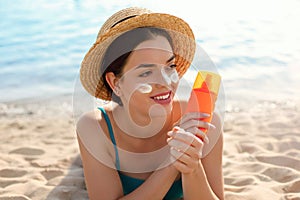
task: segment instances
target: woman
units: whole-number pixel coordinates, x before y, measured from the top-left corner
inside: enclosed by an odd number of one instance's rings
[[[222,152],[222,137],[215,137],[220,134],[221,124],[216,114],[210,124],[201,120],[210,116],[205,113],[183,113],[187,103],[176,100],[175,93],[180,79],[190,65],[195,49],[195,41],[192,31],[186,22],[172,15],[155,13],[139,8],[129,8],[119,11],[106,21],[99,32],[96,42],[87,54],[82,62],[80,78],[83,86],[90,94],[97,98],[108,101],[105,105],[94,111],[84,114],[77,123],[77,131],[86,184],[90,199],[223,199]],[[207,156],[203,156],[203,149],[212,149]],[[200,131],[199,127],[208,129],[207,135]],[[209,142],[210,139],[218,142]]]

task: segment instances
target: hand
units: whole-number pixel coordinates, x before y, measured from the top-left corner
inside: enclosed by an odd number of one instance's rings
[[[167,140],[169,146],[171,147],[170,152],[171,155],[175,160],[173,164],[176,169],[182,173],[191,173],[195,171],[199,166],[201,157],[202,157],[202,151],[204,143],[204,142],[193,134],[184,130],[184,129],[178,127],[174,127],[173,130],[168,132],[169,137],[170,136]]]
[[[175,126],[178,126],[188,132],[192,133],[198,137],[203,141],[208,144],[209,142],[208,138],[204,132],[199,129],[200,128],[208,129],[211,128],[215,129],[216,127],[212,124],[208,122],[203,121],[203,119],[209,117],[210,115],[206,113],[195,112],[191,112],[186,114],[180,119],[180,121],[176,123],[177,125]]]

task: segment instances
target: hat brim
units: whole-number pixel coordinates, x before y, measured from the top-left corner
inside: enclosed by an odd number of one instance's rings
[[[105,100],[111,100],[111,96],[103,85],[103,81],[101,80],[100,67],[105,52],[109,45],[119,36],[123,33],[136,28],[143,27],[155,27],[164,29],[169,33],[172,39],[174,47],[174,53],[176,56],[176,62],[177,66],[176,69],[180,77],[186,72],[192,62],[195,51],[195,41],[193,33],[189,25],[182,19],[172,15],[160,13],[152,13],[148,14],[144,14],[136,16],[116,25],[108,31],[98,37],[96,41],[85,56],[81,64],[80,75],[80,79],[83,86],[92,96]]]

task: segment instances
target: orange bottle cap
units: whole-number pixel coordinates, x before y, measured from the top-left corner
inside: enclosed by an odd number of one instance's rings
[[[198,73],[195,81],[193,87],[193,89],[200,89],[207,90],[207,89],[211,92],[215,93],[217,95],[219,91],[221,79],[221,77],[220,75],[213,72],[205,71],[198,71]]]

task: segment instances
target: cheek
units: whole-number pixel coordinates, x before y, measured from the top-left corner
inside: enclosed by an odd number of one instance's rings
[[[174,92],[175,93],[179,85],[179,81],[177,82],[172,83],[172,85],[171,86]]]
[[[123,80],[120,83],[120,87],[124,96],[131,96],[132,94],[136,89],[136,84],[137,86],[136,82],[133,81],[129,78],[127,78]]]
[[[140,93],[138,89],[138,85],[131,85],[127,84],[129,85],[124,85],[122,88],[122,92],[124,97],[129,100],[130,99],[133,97],[138,96],[138,93]]]
[[[137,89],[139,92],[147,94],[147,93],[151,93],[152,89],[153,89],[151,85],[149,84],[145,84],[147,83],[143,84],[140,84]]]
[[[134,108],[140,110],[145,110],[143,111],[148,112],[149,109],[153,103],[152,103],[150,98],[149,98],[148,94],[142,93],[138,91],[134,91],[131,96],[127,96],[127,101],[130,108]]]
[[[147,104],[147,99],[149,99],[149,94],[152,90],[152,87],[144,84],[144,85],[139,84],[135,84],[133,85],[123,85],[122,90],[122,98],[127,102],[130,104],[133,104],[137,106],[141,105],[144,106]]]
[[[172,83],[174,84],[178,84],[179,80],[179,77],[177,72],[175,72],[171,74],[170,77]]]

